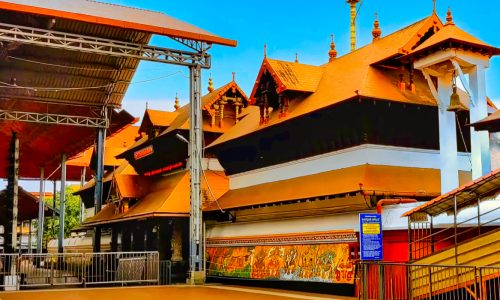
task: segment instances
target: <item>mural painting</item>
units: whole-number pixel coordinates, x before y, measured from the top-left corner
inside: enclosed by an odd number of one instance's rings
[[[310,281],[337,283],[354,283],[354,265],[349,257],[349,244],[320,244],[318,245],[302,245],[268,246],[222,247],[211,247],[207,249],[207,254],[209,263],[208,276],[224,276],[256,279],[277,280]]]

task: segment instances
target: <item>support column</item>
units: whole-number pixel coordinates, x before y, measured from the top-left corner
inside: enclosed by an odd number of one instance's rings
[[[53,220],[52,225],[51,232],[54,237],[55,233],[55,229],[56,213],[56,204],[57,186],[57,182],[55,179],[53,182],[53,200],[52,205],[53,203],[52,209],[53,207],[53,212],[52,216]]]
[[[95,215],[101,210],[102,204],[102,192],[103,186],[102,182],[103,178],[103,162],[104,148],[105,132],[105,128],[99,128],[97,133],[96,150],[97,161],[96,168],[96,172],[95,181],[96,183],[94,191],[94,203]],[[101,240],[101,228],[98,226],[94,227],[94,232],[93,247],[94,252],[100,252]]]
[[[44,186],[44,167],[40,167],[40,181],[38,211],[38,216],[37,237],[37,253],[42,253],[43,227],[44,229],[44,210],[45,202],[44,195],[45,197]],[[30,225],[31,227],[31,222]],[[31,228],[30,231],[31,233]],[[30,238],[31,240],[31,235]]]
[[[190,225],[190,256],[189,260],[190,266],[190,284],[198,283],[204,279],[204,275],[197,273],[202,270],[201,262],[202,224],[201,199],[201,166],[202,132],[201,97],[200,93],[201,89],[201,70],[200,66],[192,66],[190,69],[190,141],[189,145],[190,159]]]
[[[488,131],[476,131],[472,125],[470,129],[471,135],[471,150],[472,172],[472,179],[474,180],[491,172],[491,163],[489,137]],[[487,117],[487,104],[486,95],[485,70],[482,65],[477,65],[474,70],[469,76],[470,85],[473,101],[471,101],[469,112],[470,112],[470,123],[473,123]]]
[[[94,214],[97,215],[97,213],[101,211],[102,201],[102,179],[104,171],[104,141],[106,133],[106,128],[99,128],[97,132],[96,151],[97,159],[94,195]],[[94,252],[101,252],[101,228],[97,225],[94,229],[94,242],[93,240],[94,248]]]
[[[29,225],[28,232],[29,236],[28,237],[28,253],[32,253],[32,228],[33,220],[30,219],[28,222],[28,227]],[[38,248],[38,245],[37,246]]]
[[[80,198],[80,213],[79,215],[80,219],[80,223],[83,223],[85,218],[85,208],[84,203],[81,197]],[[81,172],[81,176],[80,187],[83,187],[84,183],[85,185],[86,171],[86,167],[83,167]]]
[[[61,175],[60,198],[59,224],[58,241],[58,253],[63,253],[64,250],[63,245],[64,239],[65,205],[66,197],[65,193],[66,181],[66,154],[62,154],[61,163]]]
[[[4,225],[5,235],[4,249],[5,253],[15,253],[17,248],[17,234],[18,212],[18,197],[19,165],[19,140],[16,133],[12,131],[12,137],[9,150],[9,158],[7,190],[7,204],[6,202],[7,219]]]
[[[458,166],[457,140],[456,138],[456,124],[455,113],[446,110],[449,104],[451,94],[452,94],[452,73],[447,73],[442,76],[438,77],[438,94],[440,101],[444,107],[438,107],[439,121],[440,162],[441,194],[444,194],[459,187]]]

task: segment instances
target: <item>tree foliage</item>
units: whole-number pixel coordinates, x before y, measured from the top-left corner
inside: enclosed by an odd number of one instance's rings
[[[74,193],[76,189],[68,185],[65,190],[66,195],[65,208],[65,214],[64,231],[65,237],[69,237],[72,229],[77,228],[80,224],[80,197],[73,195],[73,191]],[[44,240],[47,242],[52,239],[57,239],[58,232],[59,228],[59,215],[54,218],[51,216],[46,216],[44,224],[44,234],[43,232]],[[60,208],[60,193],[55,194],[55,203],[56,211],[58,212]],[[54,198],[46,200],[49,207],[54,207]]]

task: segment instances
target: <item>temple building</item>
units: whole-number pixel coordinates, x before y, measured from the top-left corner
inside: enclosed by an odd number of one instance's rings
[[[189,125],[189,104],[181,107],[176,96],[175,111],[169,112],[146,109],[135,143],[117,155],[117,159],[122,160],[119,166],[103,178],[104,201],[105,207],[94,216],[85,220],[84,227],[89,228],[99,227],[103,232],[111,234],[110,251],[159,251],[161,260],[172,260],[172,272],[175,280],[184,281],[187,269],[189,243],[188,234],[190,207],[190,184],[188,151]],[[205,143],[210,143],[247,116],[248,98],[236,83],[233,76],[233,80],[217,89],[213,87],[212,78],[209,82],[208,93],[202,97],[203,119],[203,130]],[[203,206],[207,207],[228,190],[228,181],[218,161],[212,153],[208,151],[203,154],[203,171],[202,188]],[[91,181],[77,192],[83,198],[92,199],[95,183]]]
[[[353,295],[355,285],[355,262],[359,257],[359,212],[374,212],[376,205],[385,203],[416,202],[403,205],[392,205],[383,208],[384,261],[408,262],[408,220],[399,216],[409,209],[491,172],[491,160],[488,136],[466,126],[485,117],[496,108],[486,97],[484,71],[491,57],[500,51],[465,32],[455,25],[450,10],[444,24],[435,12],[430,16],[384,37],[379,22],[375,19],[372,43],[339,57],[332,37],[327,63],[318,66],[272,59],[265,55],[249,100],[252,107],[247,116],[208,146],[205,151],[214,153],[229,178],[229,191],[206,209],[208,270],[209,280],[270,281],[275,288],[282,283],[292,288],[305,282],[309,288],[326,283],[333,292]],[[462,82],[463,88],[457,88],[457,80]]]

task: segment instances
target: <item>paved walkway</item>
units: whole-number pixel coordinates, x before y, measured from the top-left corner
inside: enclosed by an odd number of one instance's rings
[[[165,299],[166,295],[169,299],[196,300],[248,300],[252,299],[267,300],[287,300],[294,299],[317,300],[334,299],[341,300],[354,298],[288,291],[282,290],[253,288],[232,286],[212,285],[207,285],[203,286],[178,286],[146,287],[104,288],[71,289],[59,290],[44,290],[13,292],[0,292],[0,300],[51,300],[55,299],[60,300],[135,300],[158,299]]]

